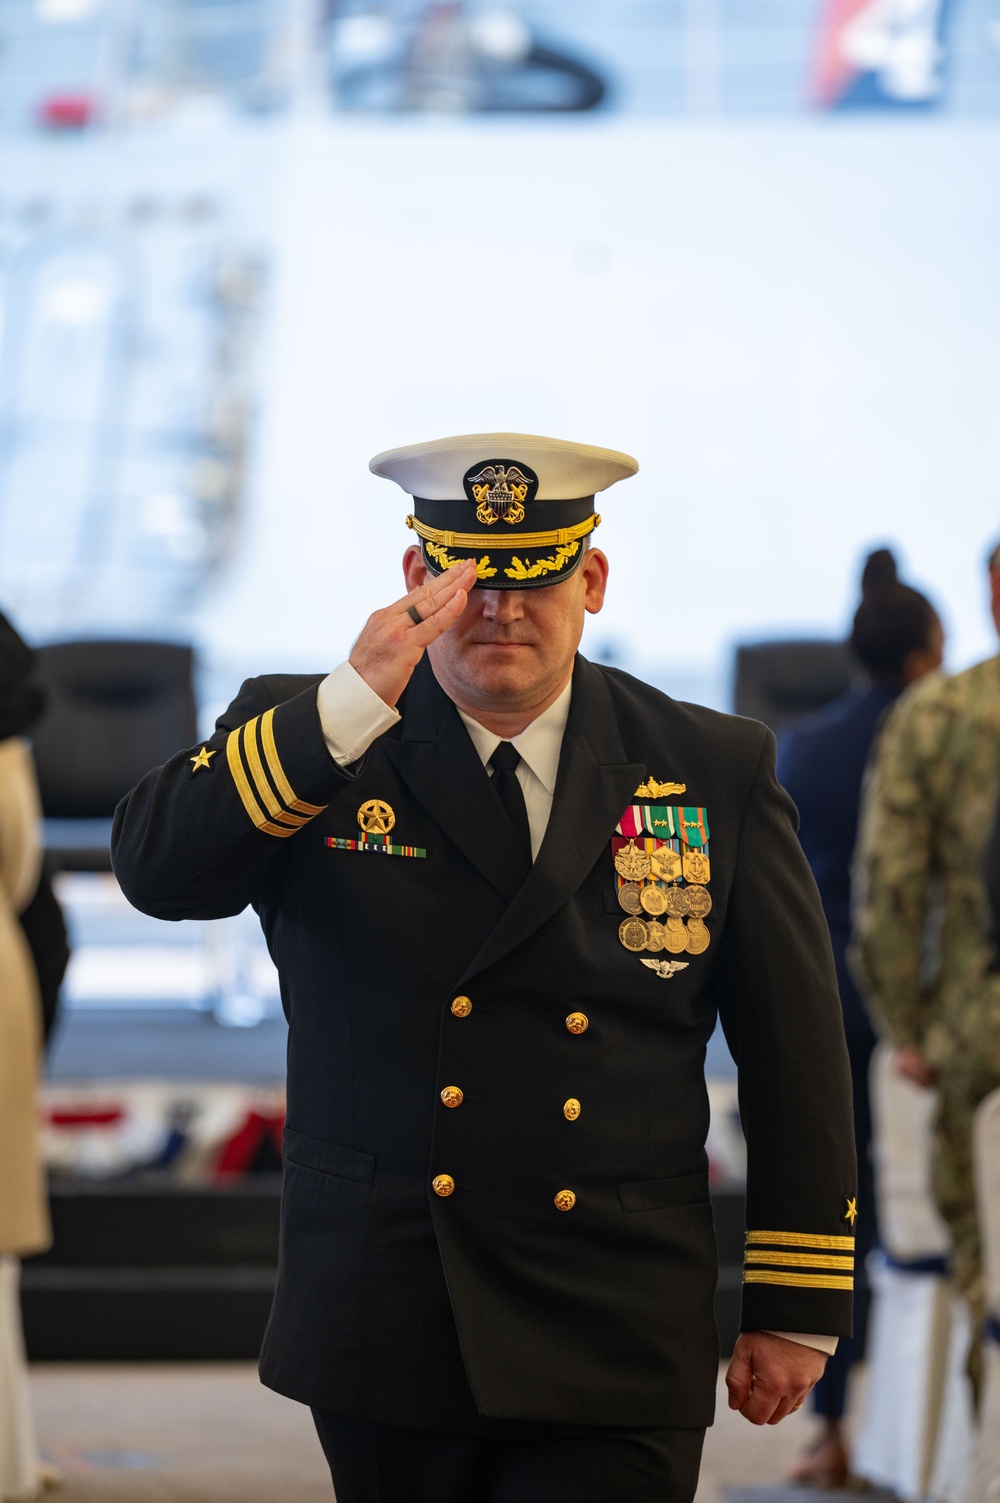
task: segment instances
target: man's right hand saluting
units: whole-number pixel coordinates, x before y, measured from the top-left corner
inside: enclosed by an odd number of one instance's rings
[[[476,579],[476,560],[468,559],[426,582],[388,607],[372,614],[356,641],[349,657],[350,664],[387,706],[395,707],[426,648],[452,626],[462,614]]]

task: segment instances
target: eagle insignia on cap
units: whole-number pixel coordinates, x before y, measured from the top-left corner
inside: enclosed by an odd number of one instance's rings
[[[519,525],[525,518],[524,504],[538,487],[537,477],[532,471],[525,472],[515,464],[494,460],[484,465],[477,474],[467,473],[464,479],[466,490],[477,504],[476,518],[482,525],[491,526],[502,517],[509,525]]]

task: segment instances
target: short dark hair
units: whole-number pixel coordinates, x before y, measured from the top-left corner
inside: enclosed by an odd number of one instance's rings
[[[881,548],[871,553],[866,560],[861,579],[861,601],[854,618],[850,641],[854,653],[867,672],[875,678],[894,679],[902,676],[906,659],[911,652],[928,647],[933,630],[940,623],[937,613],[926,596],[899,581],[895,558],[889,549]]]

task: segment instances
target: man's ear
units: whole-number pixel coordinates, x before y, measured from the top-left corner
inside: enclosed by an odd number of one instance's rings
[[[423,559],[421,549],[415,545],[409,547],[404,554],[402,564],[405,582],[408,593],[421,586],[428,581],[429,573],[427,567]]]
[[[600,549],[590,548],[586,552],[579,568],[586,582],[585,609],[588,613],[595,614],[601,610],[603,605],[609,570],[608,560]]]

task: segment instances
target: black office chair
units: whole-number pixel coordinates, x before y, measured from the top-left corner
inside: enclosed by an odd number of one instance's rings
[[[194,741],[198,733],[191,647],[156,641],[110,639],[53,643],[38,650],[36,673],[46,695],[46,708],[32,735],[45,823],[47,859],[51,870],[111,871],[110,840],[112,817],[118,801],[145,773]]]
[[[775,731],[820,708],[844,692],[857,677],[859,671],[845,642],[818,639],[765,642],[737,647],[735,655],[734,713],[761,720]]]

